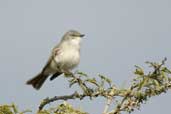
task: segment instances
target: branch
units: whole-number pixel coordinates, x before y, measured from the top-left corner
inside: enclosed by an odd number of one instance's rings
[[[136,109],[136,108],[139,109],[141,104],[145,101],[149,100],[147,99],[153,96],[160,95],[161,93],[165,93],[167,90],[171,88],[171,76],[170,78],[171,71],[164,66],[163,65],[165,64],[166,58],[160,63],[162,64],[151,62],[145,62],[148,64],[153,68],[153,72],[152,73],[144,74],[144,72],[141,67],[136,66],[137,68],[135,72],[135,74],[139,77],[134,78],[132,83],[128,90],[128,93],[123,97],[121,101],[116,107],[116,108],[106,114],[119,114],[123,111],[129,112],[130,113]]]
[[[80,95],[76,92],[70,95],[60,96],[56,96],[52,98],[48,98],[44,99],[42,103],[40,104],[39,109],[40,110],[42,110],[45,105],[58,100],[67,100],[71,99],[82,98],[82,99],[87,96],[83,95],[85,94]]]
[[[104,109],[103,114],[107,114],[109,108],[112,102],[113,98],[111,97],[110,96],[107,100],[107,102]]]
[[[39,111],[43,109],[45,105],[46,105],[52,102],[60,100],[66,100],[64,101],[68,100],[72,100],[77,99],[83,100],[85,97],[89,97],[90,99],[95,98],[101,96],[107,98],[107,97],[111,100],[110,103],[112,100],[113,96],[119,96],[123,97],[126,91],[124,90],[119,90],[118,88],[118,90],[113,86],[114,87],[104,90],[103,91],[103,92],[96,91],[92,91],[94,92],[90,94],[85,93],[81,93],[75,92],[72,94],[71,95],[57,96],[51,98],[47,98],[43,100],[39,106]]]
[[[118,88],[113,84],[112,84],[111,80],[106,77],[102,75],[99,75],[100,81],[98,81],[94,78],[90,78],[85,74],[81,72],[78,72],[74,74],[65,76],[69,79],[70,87],[74,86],[72,85],[77,85],[82,91],[82,93],[80,93],[76,92],[70,95],[58,96],[56,96],[52,98],[47,98],[43,100],[39,107],[39,110],[42,110],[44,106],[52,102],[59,100],[63,100],[78,99],[82,100],[86,97],[90,97],[90,99],[99,97],[103,97],[107,99],[107,103],[104,108],[103,114],[119,114],[124,111],[130,113],[136,109],[139,109],[142,103],[146,101],[151,97],[164,93],[169,89],[171,88],[171,72],[168,68],[164,66],[165,64],[166,58],[160,63],[150,62],[146,62],[149,66],[153,68],[153,70],[146,74],[145,74],[143,69],[141,67],[137,66],[136,65],[136,69],[134,73],[136,76],[132,81],[130,87],[122,89]],[[117,101],[117,105],[110,111],[108,111],[110,104]],[[115,96],[115,100],[111,100],[114,98]]]

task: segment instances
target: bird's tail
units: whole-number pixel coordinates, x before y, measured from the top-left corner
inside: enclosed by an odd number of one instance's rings
[[[45,81],[47,79],[48,75],[44,75],[43,73],[39,73],[38,75],[31,79],[26,82],[26,84],[34,86],[32,87],[35,88],[37,90],[39,90]]]

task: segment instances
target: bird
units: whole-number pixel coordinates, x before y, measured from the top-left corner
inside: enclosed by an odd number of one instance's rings
[[[39,90],[42,86],[46,79],[50,76],[50,81],[54,80],[56,78],[62,74],[70,74],[72,69],[73,69],[78,66],[78,65],[80,61],[80,50],[82,37],[86,36],[75,30],[68,30],[63,36],[61,40],[52,50],[49,58],[47,62],[43,68],[40,73],[39,73],[34,77],[27,81],[26,84],[31,85],[34,89]]]

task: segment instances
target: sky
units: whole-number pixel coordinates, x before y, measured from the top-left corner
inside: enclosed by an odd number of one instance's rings
[[[46,62],[50,54],[52,48],[58,43],[65,32],[71,29],[77,30],[86,35],[82,42],[81,51],[81,61],[79,66],[75,70],[83,71],[93,77],[95,77],[99,74],[105,75],[112,79],[113,83],[119,87],[121,87],[131,79],[134,77],[133,72],[135,68],[134,65],[138,65],[142,66],[148,70],[144,62],[147,61],[161,61],[164,57],[168,57],[167,66],[171,69],[171,20],[171,0],[71,0],[12,0],[0,0],[0,75],[0,104],[10,104],[14,102],[21,110],[28,109],[33,109],[33,113],[36,110],[41,100],[47,97],[50,97],[71,94],[76,88],[69,89],[67,80],[61,76],[57,79],[51,82],[48,79],[45,84],[39,91],[34,90],[32,87],[25,84],[27,80],[39,73]],[[170,113],[170,101],[171,95],[170,90],[168,93],[152,98],[145,104],[143,104],[140,111],[136,111],[132,114],[142,114],[149,113],[153,114]],[[92,101],[86,99],[82,101],[77,100],[75,101],[72,100],[68,101],[76,107],[80,107],[85,111],[89,112],[92,114],[98,114],[102,112],[105,104],[105,99],[99,98]],[[58,104],[55,102],[51,104]],[[61,101],[57,103],[63,103]]]

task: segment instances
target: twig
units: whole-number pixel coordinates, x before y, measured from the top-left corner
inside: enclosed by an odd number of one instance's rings
[[[40,104],[39,109],[40,110],[42,110],[45,105],[57,100],[65,100],[79,98],[83,98],[86,96],[84,94],[80,95],[76,92],[70,95],[60,96],[56,96],[52,98],[48,98],[44,99],[42,103]]]
[[[80,86],[84,93],[91,95],[89,94],[91,94],[88,87],[87,86],[81,79],[76,77],[72,72],[71,74],[70,74],[72,78],[74,78],[76,82],[75,83],[77,82],[79,86]]]
[[[104,109],[103,114],[107,114],[108,108],[109,110],[110,105],[112,102],[113,98],[111,97],[110,96],[107,100],[107,102]]]
[[[94,98],[100,96],[104,97],[106,98],[110,96],[106,93],[109,93],[114,90],[110,89],[107,89],[105,90],[103,91],[105,92],[101,92],[101,93],[97,91],[98,92],[94,91],[95,92],[91,93],[91,95],[84,93],[80,94],[77,92],[72,93],[74,94],[61,96],[56,96],[52,98],[48,98],[44,99],[42,103],[40,104],[39,109],[40,110],[42,110],[44,106],[52,102],[59,100],[67,100],[74,99],[78,99],[82,100],[83,98],[88,97],[92,98],[92,97]],[[125,91],[121,90],[118,89],[118,91],[116,88],[115,93],[111,94],[113,95],[109,97],[111,97],[118,96],[123,97],[125,93]],[[112,98],[111,99],[112,101]]]

